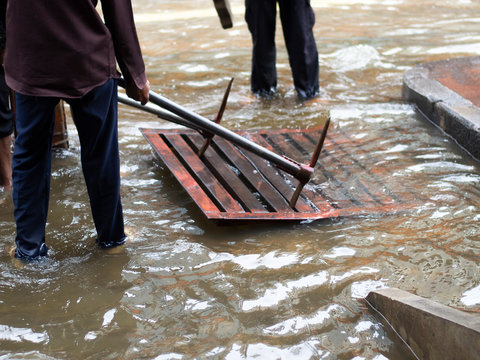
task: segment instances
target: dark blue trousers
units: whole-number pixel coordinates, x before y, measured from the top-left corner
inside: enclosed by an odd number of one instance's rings
[[[30,259],[46,255],[48,249],[45,243],[45,228],[48,212],[51,170],[52,142],[55,119],[55,108],[61,98],[53,97],[37,97],[23,95],[16,93],[17,116],[16,121],[17,134],[12,162],[13,168],[13,189],[14,213],[17,229],[15,257],[23,259]],[[120,167],[118,143],[117,90],[117,81],[112,79],[78,99],[65,99],[70,105],[74,122],[80,139],[82,168],[89,196],[92,213],[98,237],[97,242],[102,247],[110,247],[123,244],[125,239],[123,216],[120,194]]]
[[[276,4],[279,4],[281,22],[295,88],[299,96],[303,98],[310,98],[319,94],[319,62],[317,48],[313,33],[313,28],[315,21],[314,13],[309,0],[245,0],[246,9],[245,18],[252,36],[253,46],[251,84],[252,92],[267,95],[275,92],[277,85],[275,36],[276,18]]]

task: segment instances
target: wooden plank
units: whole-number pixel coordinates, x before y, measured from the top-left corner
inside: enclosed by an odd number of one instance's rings
[[[235,198],[248,210],[254,213],[264,213],[268,211],[260,201],[254,196],[252,192],[247,186],[219,155],[213,148],[212,146],[209,146],[202,157],[203,162],[207,164],[216,177],[221,181],[223,185],[229,192]],[[198,152],[198,149],[204,144],[204,138],[196,133],[188,136],[195,147],[194,150]]]
[[[169,147],[165,143],[157,132],[151,131],[144,131],[143,135],[151,145],[155,151],[172,173],[178,181],[209,219],[211,218],[211,214],[215,214],[219,212],[218,208],[210,199],[196,181],[184,167],[182,163],[178,159],[171,151]]]
[[[276,211],[291,210],[290,206],[283,196],[274,188],[273,188],[268,180],[264,177],[257,170],[243,154],[239,152],[237,148],[225,140],[219,137],[215,137],[214,142],[223,152],[226,157],[233,163],[236,164],[239,169],[252,186],[256,189],[269,205]]]
[[[195,178],[203,184],[213,198],[225,212],[244,212],[244,210],[215,177],[210,170],[206,168],[198,156],[188,145],[181,136],[165,134],[165,139],[174,147],[178,154],[184,161],[184,166],[189,168],[194,175]]]

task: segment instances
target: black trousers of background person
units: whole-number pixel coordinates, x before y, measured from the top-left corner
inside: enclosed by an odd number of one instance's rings
[[[319,94],[319,84],[318,80],[319,72],[318,52],[313,33],[313,28],[315,21],[314,13],[309,0],[246,0],[245,4],[246,8],[245,18],[252,36],[253,44],[251,87],[253,92],[262,95],[268,95],[275,92],[277,85],[275,36],[276,18],[276,2],[279,4],[281,22],[295,88],[299,96],[303,98],[310,98]]]

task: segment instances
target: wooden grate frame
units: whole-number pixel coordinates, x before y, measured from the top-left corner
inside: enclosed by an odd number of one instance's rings
[[[198,132],[187,129],[140,129],[143,135],[164,163],[200,209],[208,219],[223,220],[313,220],[379,213],[388,213],[411,208],[416,199],[414,194],[390,177],[388,186],[383,180],[390,171],[384,167],[367,168],[358,157],[369,155],[358,143],[339,131],[331,131],[327,137],[312,179],[304,188],[294,209],[289,206],[289,201],[297,185],[298,181],[257,155],[236,146],[219,136],[215,136],[210,146],[201,158],[196,153],[205,140]],[[281,155],[285,155],[298,161],[307,162],[313,151],[322,128],[298,130],[285,129],[277,130],[240,131],[239,134]]]

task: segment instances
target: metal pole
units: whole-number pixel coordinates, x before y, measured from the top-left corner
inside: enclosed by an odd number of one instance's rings
[[[292,175],[302,184],[306,184],[310,179],[313,173],[313,167],[309,165],[297,162],[285,156],[281,156],[235,133],[212,121],[197,114],[150,90],[149,95],[150,102],[176,115],[186,121],[183,125],[192,128],[199,128],[222,137],[243,148],[271,162],[284,171]],[[125,87],[125,82],[122,77],[118,82],[121,87]],[[171,121],[178,123],[179,122],[172,119]]]
[[[188,110],[164,97],[151,91],[150,94],[150,101],[155,104],[175,114],[180,117],[200,126],[206,130],[224,138],[241,147],[256,154],[261,157],[273,163],[278,166],[283,170],[297,177],[302,175],[306,170],[308,173],[308,165],[300,164],[286,157],[277,154],[233,132],[214,122]]]
[[[149,104],[143,105],[136,101],[120,93],[118,95],[118,102],[122,103],[124,104],[141,110],[155,115],[162,119],[199,131],[206,131],[201,127],[197,126],[197,125],[190,122],[171,113],[167,112],[161,110],[156,107],[150,106]]]

